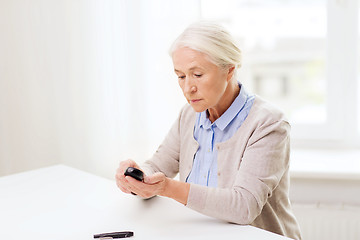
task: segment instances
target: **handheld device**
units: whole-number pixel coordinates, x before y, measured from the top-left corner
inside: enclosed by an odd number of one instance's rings
[[[140,170],[136,168],[132,167],[128,167],[125,172],[124,175],[126,176],[130,176],[134,178],[139,181],[143,181],[144,179],[144,173]]]

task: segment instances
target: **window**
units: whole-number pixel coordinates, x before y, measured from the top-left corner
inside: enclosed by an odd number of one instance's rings
[[[240,80],[251,91],[278,105],[286,114],[292,126],[293,143],[298,146],[307,147],[358,147],[360,128],[359,118],[360,112],[358,93],[360,92],[357,75],[360,69],[356,64],[358,60],[357,48],[358,14],[357,0],[340,1],[332,0],[275,0],[271,1],[261,0],[235,0],[219,1],[201,0],[201,18],[215,20],[224,24],[237,37],[243,52],[243,66],[240,72]]]

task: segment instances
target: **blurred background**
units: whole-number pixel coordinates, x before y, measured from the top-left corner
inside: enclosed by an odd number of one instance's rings
[[[119,161],[129,158],[142,162],[152,155],[175,120],[180,109],[185,103],[174,72],[168,50],[173,40],[192,22],[203,19],[217,21],[229,29],[237,39],[243,52],[243,62],[239,80],[250,91],[276,104],[285,112],[292,126],[292,202],[301,204],[298,213],[304,229],[318,223],[311,223],[306,211],[313,211],[311,219],[319,218],[321,222],[332,217],[351,219],[352,215],[344,214],[344,206],[359,206],[360,151],[359,16],[359,0],[188,0],[23,0],[0,0],[0,176],[57,164],[64,164],[112,179]],[[333,212],[324,211],[323,203],[332,205]],[[332,222],[323,227],[330,230],[339,223]],[[360,220],[354,221],[353,226],[360,226]],[[360,234],[348,229],[344,231],[354,234]],[[312,203],[316,208],[308,208]]]
[[[217,21],[230,30],[237,39],[243,52],[243,63],[239,80],[252,92],[269,100],[284,110],[292,125],[292,141],[294,149],[354,150],[360,148],[359,60],[359,8],[356,0],[331,1],[319,0],[306,1],[288,0],[261,1],[229,0],[222,1],[206,0],[171,1],[159,0],[144,1],[138,0],[61,0],[0,0],[0,176],[51,164],[64,162],[110,178],[119,160],[130,158],[142,161],[150,157],[160,143],[185,102],[177,82],[168,50],[173,40],[192,22],[203,19]]]

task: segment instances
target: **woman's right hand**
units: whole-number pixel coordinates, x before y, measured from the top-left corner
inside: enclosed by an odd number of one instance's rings
[[[131,193],[131,186],[127,180],[126,179],[124,174],[127,168],[129,167],[133,167],[139,169],[140,169],[136,162],[130,159],[127,160],[123,161],[121,161],[115,175],[115,177],[116,183],[120,190],[125,193]]]

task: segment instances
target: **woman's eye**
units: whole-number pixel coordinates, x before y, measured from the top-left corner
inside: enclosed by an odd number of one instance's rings
[[[178,76],[178,79],[185,79],[185,76]]]
[[[198,78],[202,77],[202,74],[194,74],[194,76]]]

